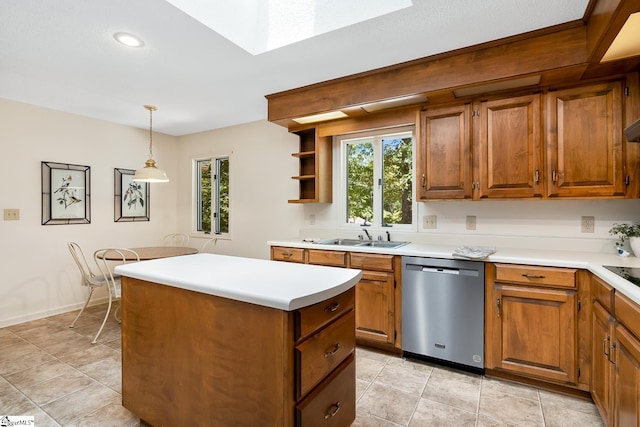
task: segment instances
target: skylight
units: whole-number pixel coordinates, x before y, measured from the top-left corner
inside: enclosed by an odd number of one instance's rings
[[[374,18],[412,6],[412,0],[246,0],[222,1],[182,0],[167,0],[168,2],[253,55],[259,54]]]

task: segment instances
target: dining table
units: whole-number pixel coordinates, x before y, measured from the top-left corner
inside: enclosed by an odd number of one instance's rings
[[[148,247],[140,247],[126,248],[138,254],[140,261],[164,258],[194,254],[198,253],[198,249],[191,247],[163,246],[150,246]],[[122,260],[120,253],[114,251],[110,251],[105,254],[106,255],[105,260]],[[136,261],[137,259],[134,254],[128,251],[123,251],[126,261]]]

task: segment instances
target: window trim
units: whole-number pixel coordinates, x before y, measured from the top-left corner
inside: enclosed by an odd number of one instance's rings
[[[334,194],[338,195],[336,215],[334,221],[338,228],[348,231],[361,230],[363,226],[346,222],[344,217],[347,209],[347,189],[346,180],[347,176],[346,157],[346,140],[370,137],[391,135],[409,132],[413,134],[412,141],[412,220],[412,224],[395,224],[386,226],[382,226],[381,209],[382,197],[374,197],[374,217],[371,226],[367,226],[368,230],[381,232],[388,231],[418,231],[417,215],[418,205],[415,198],[416,192],[416,127],[412,125],[401,126],[369,130],[338,135],[333,137],[334,153],[339,154],[334,156],[334,170],[339,172],[334,177]],[[376,165],[382,165],[382,150],[374,150],[374,161]],[[374,183],[381,178],[382,171],[378,168],[374,168]]]
[[[209,155],[202,155],[192,158],[191,162],[192,166],[192,170],[191,174],[192,180],[191,215],[191,230],[190,234],[195,237],[199,237],[206,238],[215,237],[222,240],[232,240],[233,232],[231,210],[232,212],[232,200],[231,191],[229,191],[229,232],[217,234],[213,232],[208,232],[197,230],[198,220],[198,206],[200,202],[199,189],[199,183],[200,173],[198,170],[198,162],[209,160],[212,162],[212,169],[217,159],[228,159],[229,163],[229,188],[231,188],[231,174],[232,152],[217,152]],[[212,214],[216,212],[217,192],[212,188],[211,207]],[[216,222],[212,215],[211,220],[212,226]],[[212,180],[212,187],[215,185]],[[219,185],[216,181],[215,186]]]

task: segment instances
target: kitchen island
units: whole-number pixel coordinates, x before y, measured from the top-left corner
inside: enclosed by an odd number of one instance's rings
[[[117,267],[116,272],[122,275],[122,404],[149,425],[158,426],[196,425],[273,426],[314,425],[349,426],[355,417],[355,307],[354,286],[362,276],[359,270],[279,263],[271,261],[206,254],[141,262]]]

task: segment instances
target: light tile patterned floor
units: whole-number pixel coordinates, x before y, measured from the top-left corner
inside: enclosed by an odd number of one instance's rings
[[[35,417],[36,427],[53,426],[139,426],[139,418],[121,406],[121,356],[120,327],[111,315],[97,345],[89,343],[101,323],[106,305],[89,308],[73,330],[68,328],[77,311],[0,329],[0,415],[30,415]],[[486,378],[420,362],[412,361],[362,348],[357,348],[357,418],[353,426],[399,427],[448,426],[464,427],[513,426],[583,427],[603,425],[593,404],[582,400],[511,383]]]

